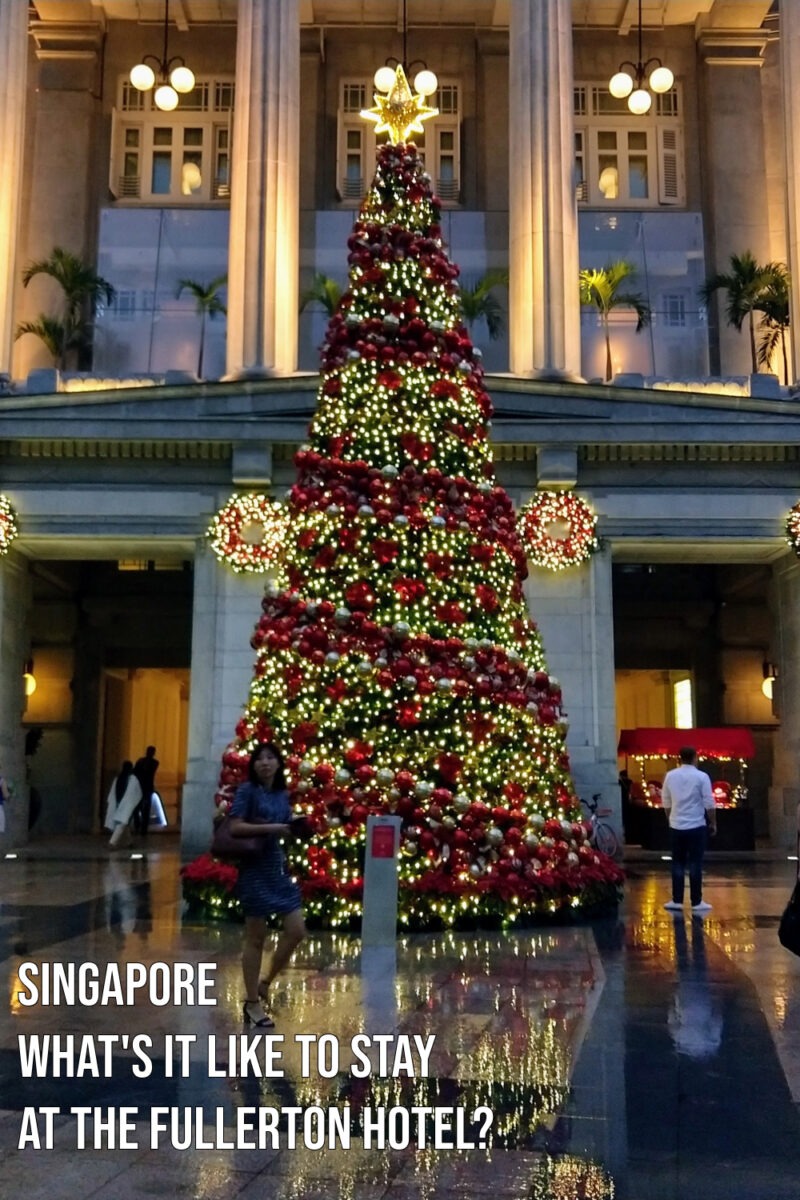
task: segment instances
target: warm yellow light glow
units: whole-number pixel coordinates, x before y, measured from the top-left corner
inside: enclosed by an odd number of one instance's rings
[[[138,90],[145,91],[152,89],[155,83],[155,75],[151,67],[144,63],[139,63],[132,68],[129,76],[131,84]]]
[[[614,98],[622,99],[628,97],[631,93],[633,89],[633,79],[627,72],[621,71],[613,76],[609,83],[609,91]]]
[[[672,87],[674,83],[674,77],[673,73],[668,67],[662,66],[657,66],[650,75],[649,80],[649,84],[652,91],[658,94],[662,94],[668,92]]]
[[[673,686],[673,698],[675,729],[688,729],[694,726],[693,714],[693,692],[691,679],[687,678],[675,682]]]
[[[25,695],[29,697],[33,695],[37,688],[37,682],[35,676],[29,672],[25,672],[23,676],[24,691]]]
[[[186,94],[192,91],[195,86],[195,75],[187,66],[183,65],[174,69],[170,75],[170,84],[175,91],[182,94]]]
[[[635,115],[644,115],[650,110],[652,103],[652,96],[650,92],[643,88],[639,88],[632,92],[628,99],[628,109]]]
[[[374,79],[374,84],[377,90],[382,92],[387,93],[393,88],[396,76],[393,68],[385,64],[375,72]]]
[[[438,78],[434,72],[426,68],[417,73],[414,79],[414,87],[416,92],[424,96],[430,96],[438,89]]]
[[[424,133],[423,122],[439,114],[438,109],[427,106],[424,95],[412,93],[402,66],[396,67],[394,83],[388,95],[374,94],[374,108],[362,110],[361,117],[375,123],[375,134],[388,133],[390,142],[398,145],[407,141],[411,133]]]
[[[774,694],[774,677],[768,677],[763,680],[761,687],[762,693],[768,700],[772,701]]]
[[[166,84],[161,86],[155,91],[154,98],[156,106],[159,110],[168,112],[174,110],[178,104],[178,94],[172,86]]]

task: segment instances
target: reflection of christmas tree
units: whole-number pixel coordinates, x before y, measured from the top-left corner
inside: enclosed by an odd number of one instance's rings
[[[387,144],[380,149],[376,177],[349,240],[350,286],[329,326],[322,352],[323,378],[309,444],[297,455],[298,479],[290,498],[291,525],[279,581],[268,589],[254,643],[258,656],[245,716],[225,757],[222,782],[230,786],[241,778],[244,755],[253,743],[273,736],[288,751],[290,779],[321,837],[295,853],[310,909],[337,925],[357,912],[366,815],[394,811],[403,817],[401,915],[413,925],[498,914],[511,921],[535,909],[551,911],[612,893],[620,872],[586,844],[568,771],[559,684],[547,674],[537,632],[526,611],[521,584],[527,573],[509,498],[495,481],[487,435],[491,404],[483,387],[480,358],[459,318],[457,271],[442,247],[438,205],[414,145]]]

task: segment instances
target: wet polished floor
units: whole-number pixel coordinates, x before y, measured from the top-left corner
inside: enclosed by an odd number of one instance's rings
[[[714,908],[706,918],[674,917],[661,907],[669,893],[666,864],[633,865],[620,916],[590,925],[520,932],[422,935],[403,938],[394,951],[362,953],[357,937],[317,934],[302,945],[274,996],[275,1031],[242,1030],[238,926],[190,922],[182,916],[176,856],[165,841],[151,845],[146,859],[107,858],[100,843],[86,843],[36,847],[0,864],[0,950],[8,1000],[0,1028],[0,1194],[59,1200],[116,1200],[154,1196],[258,1200],[444,1200],[490,1196],[505,1200],[796,1200],[800,1195],[800,965],[777,942],[777,921],[792,884],[792,863],[710,864],[705,891]],[[163,1004],[140,988],[130,1008],[76,994],[74,1004],[24,1003],[44,979],[25,965],[62,965],[61,977],[74,981],[79,963],[115,984],[107,967],[139,962],[159,987],[177,962],[196,978],[205,963],[215,1004]]]

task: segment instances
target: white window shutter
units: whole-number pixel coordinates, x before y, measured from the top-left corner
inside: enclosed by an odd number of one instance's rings
[[[108,188],[114,199],[119,199],[119,177],[122,173],[120,157],[118,110],[114,106],[111,111],[111,131]]]
[[[675,127],[658,127],[658,169],[659,203],[666,205],[685,205],[685,183],[684,160],[681,130]]]

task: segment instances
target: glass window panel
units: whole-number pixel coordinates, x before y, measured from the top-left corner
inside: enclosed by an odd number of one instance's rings
[[[171,188],[171,165],[172,157],[170,152],[158,151],[153,154],[151,178],[151,193],[155,195],[169,195]]]
[[[440,157],[439,170],[439,181],[449,182],[455,180],[455,171],[454,158],[448,155]]]
[[[221,82],[217,81],[215,85],[215,99],[214,103],[216,110],[221,111],[229,110],[233,108],[233,104],[234,86],[232,82]]]
[[[629,132],[628,137],[628,142],[629,150],[634,151],[646,151],[648,138],[646,131],[638,131],[636,132]]]
[[[629,158],[629,198],[634,199],[645,199],[649,198],[648,175],[648,160],[646,156],[635,156]]]
[[[343,84],[343,110],[346,112],[359,112],[365,107],[366,101],[366,89],[364,84]]]
[[[455,144],[454,133],[451,131],[442,131],[440,135],[440,149],[443,151],[453,151]]]
[[[346,137],[346,143],[348,150],[356,150],[360,151],[361,147],[361,131],[356,129],[348,129]]]
[[[203,82],[198,84],[190,92],[182,96],[180,100],[180,106],[183,111],[206,111],[209,107],[209,82]]]
[[[613,131],[600,131],[598,134],[598,149],[602,151],[617,150],[617,134]]]
[[[125,131],[125,147],[138,147],[140,143],[140,130],[137,128],[127,128]]]
[[[153,144],[159,146],[172,146],[172,129],[169,127],[155,127],[153,134]]]
[[[361,155],[348,154],[346,162],[346,173],[348,179],[360,179],[362,172]]]
[[[184,146],[202,146],[203,142],[203,128],[190,127],[184,130]]]
[[[126,177],[134,177],[138,175],[139,171],[139,157],[137,153],[129,152],[124,155],[124,161],[123,172]]]

